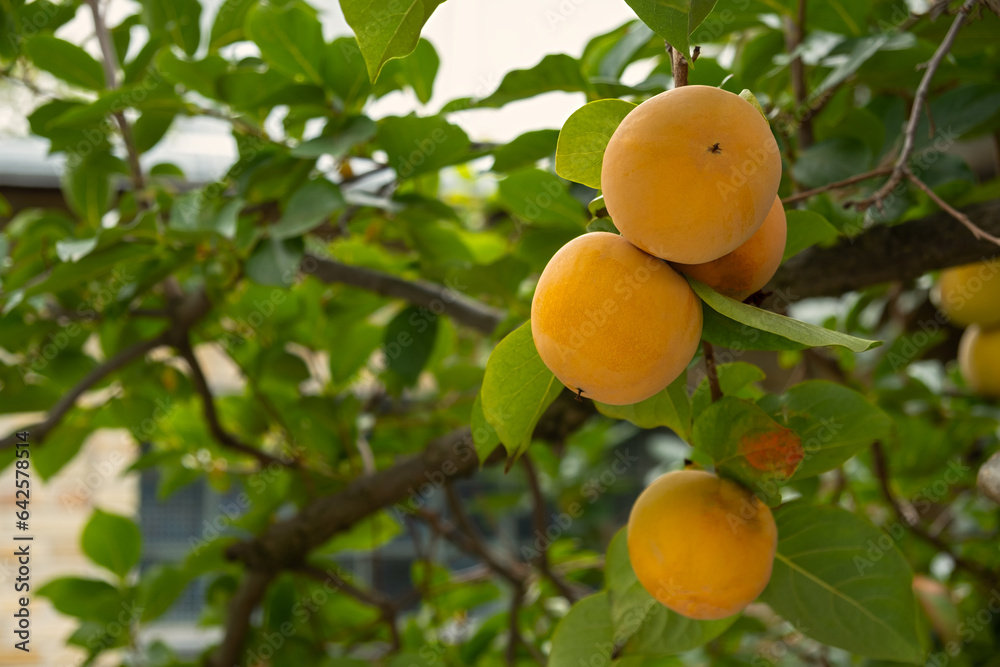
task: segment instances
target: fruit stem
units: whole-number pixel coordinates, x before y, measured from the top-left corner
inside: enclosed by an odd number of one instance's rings
[[[717,369],[713,346],[707,341],[702,341],[706,371],[708,378],[711,398],[712,402],[718,401],[722,396],[722,392],[717,372]]]
[[[674,88],[688,85],[688,70],[689,68],[687,60],[683,54],[672,47],[667,41],[664,42],[667,53],[671,60],[671,70],[674,81]],[[696,61],[700,53],[700,46],[695,46],[692,52],[691,62]]]

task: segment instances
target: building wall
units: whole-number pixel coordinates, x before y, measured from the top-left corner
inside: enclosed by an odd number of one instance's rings
[[[60,576],[75,576],[97,578],[106,576],[84,556],[80,548],[80,535],[94,508],[131,516],[138,510],[138,475],[121,475],[134,460],[136,449],[131,438],[124,430],[101,430],[90,435],[74,460],[46,483],[31,471],[30,528],[28,532],[34,539],[30,544],[30,617],[31,623],[30,654],[14,649],[10,634],[12,614],[22,593],[16,593],[13,587],[18,565],[13,554],[15,471],[11,466],[0,474],[0,615],[4,620],[0,625],[3,639],[0,643],[0,665],[43,665],[47,667],[60,667],[80,664],[85,653],[82,649],[66,645],[66,641],[76,628],[76,621],[57,613],[48,601],[35,593],[44,582]],[[32,417],[0,418],[0,434],[35,421]],[[113,661],[102,661],[97,664],[112,664]]]

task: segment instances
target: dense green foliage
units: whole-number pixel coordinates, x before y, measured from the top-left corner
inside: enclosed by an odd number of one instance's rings
[[[589,230],[613,228],[597,198],[603,146],[629,107],[671,86],[671,63],[663,44],[701,46],[689,82],[754,92],[783,150],[782,197],[893,164],[917,85],[959,10],[913,15],[902,0],[809,0],[799,45],[785,40],[799,15],[791,0],[629,1],[640,18],[590,41],[581,54],[551,54],[532,68],[509,72],[485,98],[450,100],[439,112],[370,118],[370,103],[400,89],[428,103],[440,62],[434,46],[419,34],[430,14],[466,0],[340,0],[354,36],[325,41],[317,11],[302,1],[225,0],[205,31],[199,0],[150,0],[108,31],[118,80],[109,86],[101,60],[53,34],[88,5],[77,1],[15,0],[0,3],[0,70],[11,86],[27,81],[51,91],[28,116],[31,130],[67,161],[62,187],[69,209],[24,209],[0,228],[0,413],[46,412],[93,371],[142,340],[168,351],[139,357],[85,387],[111,390],[68,411],[32,452],[32,469],[46,480],[61,471],[95,429],[124,429],[147,446],[131,468],[159,470],[161,497],[204,479],[220,491],[238,491],[239,512],[193,541],[189,557],[134,573],[142,549],[134,521],[96,510],[81,538],[83,551],[105,576],[55,578],[39,591],[62,613],[80,620],[70,641],[91,656],[119,648],[124,664],[188,665],[160,643],[139,656],[132,639],[169,609],[188,581],[208,580],[200,624],[224,627],[246,567],[225,557],[226,548],[306,506],[470,423],[481,460],[504,445],[510,472],[489,465],[478,475],[490,488],[467,501],[485,528],[506,514],[531,512],[529,484],[537,468],[552,529],[503,557],[530,574],[507,578],[485,566],[470,574],[421,552],[409,576],[418,594],[398,616],[368,598],[297,572],[278,572],[269,584],[238,660],[245,665],[267,645],[276,665],[494,665],[498,664],[601,665],[922,664],[987,665],[999,655],[997,506],[975,491],[976,468],[1000,446],[1000,408],[968,392],[952,361],[956,334],[928,304],[929,280],[871,287],[799,311],[811,324],[730,300],[695,284],[706,305],[705,339],[717,345],[722,400],[711,401],[708,379],[684,377],[660,394],[636,406],[603,406],[563,442],[543,442],[534,428],[562,388],[535,354],[527,320],[534,280],[560,245]],[[725,621],[692,622],[662,608],[638,585],[625,549],[622,506],[656,473],[680,466],[685,457],[739,480],[775,507],[781,538],[772,582],[751,612]],[[934,75],[910,164],[917,177],[956,208],[999,197],[1000,179],[982,180],[951,146],[1000,131],[1000,18],[978,4]],[[938,207],[906,179],[876,208],[844,207],[882,185],[882,176],[831,191],[788,205],[788,258],[814,247],[926,216]],[[229,122],[239,157],[209,183],[189,183],[177,166],[162,162],[137,173],[121,137],[140,155],[156,146],[179,118],[208,115]],[[455,114],[499,107],[552,91],[580,92],[588,102],[559,128],[532,131],[502,145],[479,142],[453,122]],[[425,520],[398,503],[373,513],[304,557],[322,573],[345,553],[371,552]],[[207,417],[199,377],[182,360],[191,346],[214,342],[238,366],[246,384],[240,392],[214,398],[217,420]],[[323,277],[327,261],[441,286],[438,299],[420,303],[365,282]],[[751,466],[734,443],[750,432],[802,450],[791,465]],[[480,301],[480,324],[440,315],[460,294]],[[656,429],[638,468],[616,448],[643,429]],[[795,383],[782,389],[766,383],[762,360]],[[181,306],[203,292],[208,304],[191,321]],[[255,43],[260,55],[236,57],[233,44]],[[803,66],[806,95],[795,92],[794,66]],[[783,312],[796,295],[777,294]],[[142,609],[121,625],[121,610]],[[568,605],[566,586],[583,598]],[[684,442],[664,440],[665,426]],[[533,465],[513,465],[527,452]]]

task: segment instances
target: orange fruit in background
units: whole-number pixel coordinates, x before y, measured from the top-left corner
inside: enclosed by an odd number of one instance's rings
[[[781,174],[781,161],[776,143],[765,119],[750,103],[733,93],[709,86],[689,85],[658,94],[634,108],[614,131],[603,157],[601,184],[606,207],[620,233],[638,248],[663,259],[689,264],[705,263],[730,253],[748,240],[763,222],[776,196]]]
[[[989,330],[974,324],[964,332],[960,342],[958,359],[961,372],[966,381],[975,393],[983,396],[1000,398],[1000,328]]]
[[[989,327],[1000,325],[1000,258],[995,258],[991,261],[984,261],[953,268],[942,271],[932,295],[937,306],[952,322],[959,326],[978,324]]]
[[[722,619],[738,613],[758,597],[770,579],[777,542],[777,528],[770,509],[739,484],[704,471],[685,470],[668,473],[658,478],[642,492],[631,510],[627,535],[630,561],[639,581],[652,596],[672,610],[687,617],[700,620]]]
[[[587,233],[570,241],[553,256],[540,277],[531,305],[531,331],[540,357],[561,382],[570,389],[596,401],[617,405],[637,403],[661,391],[685,370],[697,350],[702,330],[701,303],[685,280],[664,262],[640,251],[622,237],[611,233]]]
[[[785,212],[779,198],[775,197],[770,210],[761,226],[747,241],[733,251],[717,259],[701,264],[675,264],[677,270],[694,278],[723,294],[741,302],[765,286],[780,266],[786,245],[787,229]]]

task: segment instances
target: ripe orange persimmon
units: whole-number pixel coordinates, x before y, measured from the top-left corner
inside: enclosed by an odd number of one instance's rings
[[[948,269],[942,272],[933,292],[934,299],[939,309],[954,323],[959,326],[966,326],[977,324],[989,327],[1000,325],[1000,257],[989,261],[984,261]]]
[[[742,301],[765,286],[780,266],[786,245],[787,229],[785,213],[779,198],[775,197],[774,202],[762,225],[746,242],[730,253],[710,262],[699,264],[675,264],[676,269],[696,279],[729,297]]]
[[[764,221],[776,196],[781,174],[781,162],[777,145],[766,121],[755,107],[735,94],[711,86],[689,85],[656,95],[631,110],[612,135],[603,158],[601,184],[607,210],[622,235],[639,248],[662,259],[689,264],[705,263],[728,254],[746,242]]]
[[[960,341],[958,358],[961,372],[971,389],[979,395],[1000,398],[1000,329],[985,329],[976,324],[966,329]]]
[[[531,306],[531,329],[540,358],[564,385],[585,397],[608,404],[623,405],[642,401],[666,387],[686,368],[696,352],[702,329],[702,305],[685,280],[664,262],[641,251],[617,234],[600,232],[585,234],[567,243],[552,257],[539,279]]]
[[[685,470],[667,473],[657,479],[642,492],[631,510],[627,536],[630,561],[640,583],[657,600],[679,614],[699,620],[721,619],[739,613],[762,592],[770,579],[777,543],[777,528],[770,509],[739,484],[704,471]]]

